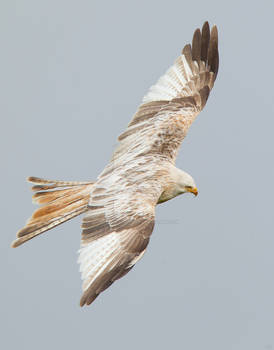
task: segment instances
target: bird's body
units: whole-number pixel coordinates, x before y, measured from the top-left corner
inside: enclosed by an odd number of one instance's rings
[[[119,143],[110,161],[95,182],[76,182],[52,181],[32,177],[28,180],[36,184],[32,189],[36,192],[32,198],[42,206],[36,211],[23,229],[19,231],[13,245],[15,247],[44,232],[78,215],[85,213],[82,225],[83,229],[79,259],[83,282],[83,293],[80,305],[89,304],[116,280],[126,274],[144,254],[154,226],[155,214],[155,206],[186,192],[190,192],[197,195],[197,189],[193,179],[190,175],[174,166],[179,147],[193,121],[203,108],[216,78],[218,69],[218,49],[217,30],[215,25],[210,32],[207,21],[201,31],[196,29],[191,46],[186,44],[181,55],[167,72],[149,91],[124,133],[119,136]]]

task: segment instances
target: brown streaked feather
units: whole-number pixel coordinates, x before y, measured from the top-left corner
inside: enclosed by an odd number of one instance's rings
[[[129,124],[128,126],[131,126],[147,120],[151,118],[161,110],[161,108],[167,104],[167,101],[156,101],[147,103],[141,105],[139,109],[135,115],[133,119]]]
[[[34,203],[43,204],[49,203],[54,201],[61,197],[64,198],[68,196],[70,196],[74,194],[77,194],[82,187],[80,186],[76,186],[78,187],[73,187],[73,189],[70,188],[66,189],[51,191],[42,191],[37,192],[32,196],[33,200]]]
[[[44,191],[54,189],[57,187],[66,187],[65,185],[63,186],[59,186],[55,184],[51,185],[35,185],[31,187],[31,190],[35,192],[40,191]]]
[[[51,184],[58,185],[58,187],[64,187],[61,185],[68,186],[72,186],[85,185],[92,184],[95,182],[89,182],[91,181],[86,182],[80,181],[81,182],[75,181],[69,181],[51,180],[45,179],[32,176],[31,176],[27,178],[27,180],[28,182],[42,184]]]
[[[193,73],[194,70],[192,56],[191,46],[192,45],[188,44],[186,45],[185,45],[182,51],[182,53],[185,57]]]
[[[121,141],[127,137],[133,134],[136,134],[136,132],[140,132],[141,130],[145,128],[145,125],[141,124],[142,125],[137,125],[136,127],[136,125],[130,128],[129,128],[117,138],[119,139],[117,140]]]
[[[87,208],[80,208],[79,210],[75,210],[74,212],[64,215],[63,217],[53,221],[38,225],[31,225],[31,226],[21,230],[23,235],[12,242],[11,248],[15,248],[21,245],[31,239],[67,221],[85,212]]]
[[[46,221],[50,220],[55,217],[64,215],[67,211],[84,206],[87,206],[89,200],[88,196],[87,198],[82,198],[84,197],[80,196],[76,199],[77,198],[72,198],[71,201],[62,202],[55,204],[48,205],[41,208],[35,211],[32,216],[28,221],[27,223],[30,224],[37,222]]]
[[[50,200],[52,199],[52,195],[49,195],[48,199],[46,195],[43,196],[44,200],[42,203],[43,204],[41,208],[37,209],[33,214],[31,218],[31,220],[38,219],[39,217],[43,217],[44,215],[48,215],[61,209],[72,203],[82,200],[84,192],[87,193],[87,191],[83,191],[83,189],[77,191],[79,192],[75,192],[75,190],[69,191],[62,194],[58,194],[57,198],[56,195],[54,200]],[[87,204],[89,200],[89,199],[88,195],[84,196],[85,202]],[[41,200],[40,202],[37,203],[41,203]]]

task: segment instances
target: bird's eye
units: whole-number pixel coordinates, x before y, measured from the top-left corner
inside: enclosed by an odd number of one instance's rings
[[[186,189],[191,189],[193,187],[191,186],[185,186]]]

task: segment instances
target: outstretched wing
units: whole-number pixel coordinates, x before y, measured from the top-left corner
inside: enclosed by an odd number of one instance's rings
[[[82,287],[83,293],[80,303],[81,306],[91,304],[100,293],[110,286],[113,282],[126,274],[143,255],[148,244],[154,225],[154,201],[144,194],[136,194],[133,188],[124,194],[117,183],[110,188],[106,189],[103,184],[99,182],[91,195],[89,210],[83,220],[82,227],[83,227],[81,245],[79,260],[83,283]]]
[[[182,53],[171,67],[148,92],[125,132],[120,135],[119,140],[120,142],[113,156],[112,161],[117,166],[139,156],[148,155],[152,154],[168,160],[174,162],[180,145],[187,133],[188,129],[196,117],[204,107],[217,75],[219,58],[218,55],[218,35],[216,25],[210,30],[208,22],[203,25],[202,32],[198,29],[195,31],[192,42],[192,48],[190,44],[185,46]]]

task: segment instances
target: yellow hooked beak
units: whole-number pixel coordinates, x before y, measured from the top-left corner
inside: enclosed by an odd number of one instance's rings
[[[198,195],[198,191],[196,187],[195,188],[191,187],[186,189],[188,190],[187,191],[194,194],[196,197]]]

